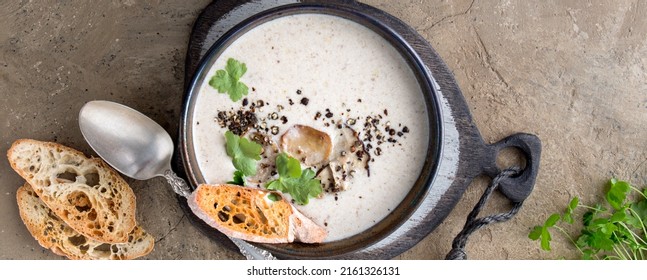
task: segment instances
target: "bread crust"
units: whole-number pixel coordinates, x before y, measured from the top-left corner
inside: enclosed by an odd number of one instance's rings
[[[273,202],[266,198],[270,191],[227,184],[214,185],[202,184],[187,198],[188,204],[194,214],[211,226],[230,237],[261,243],[289,243],[295,241],[307,243],[322,243],[328,234],[325,230],[300,213],[293,206],[283,199]],[[233,219],[238,216],[238,220]]]
[[[27,182],[26,184],[19,188],[16,195],[20,216],[29,231],[42,247],[49,249],[56,254],[70,259],[87,260],[134,259],[145,255],[151,252],[154,246],[154,238],[137,225],[128,236],[128,243],[123,243],[111,244],[96,241],[84,236],[70,227],[52,212],[39,198],[36,193]]]
[[[82,153],[74,149],[56,143],[39,141],[28,139],[19,139],[13,143],[7,154],[11,167],[32,186],[34,191],[52,211],[74,230],[94,240],[107,243],[123,243],[128,241],[128,235],[136,226],[135,216],[136,206],[135,196],[132,190],[119,174],[100,159],[87,157]]]

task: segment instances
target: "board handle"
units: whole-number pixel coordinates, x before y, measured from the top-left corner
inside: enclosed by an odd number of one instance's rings
[[[513,202],[522,202],[529,196],[533,189],[538,173],[541,151],[541,141],[537,136],[525,133],[518,133],[507,137],[491,145],[486,145],[486,156],[484,169],[484,173],[492,178],[496,177],[502,171],[496,164],[496,160],[498,155],[501,150],[512,147],[519,149],[525,158],[526,162],[526,166],[516,176],[503,178],[500,182],[499,189],[505,196]]]

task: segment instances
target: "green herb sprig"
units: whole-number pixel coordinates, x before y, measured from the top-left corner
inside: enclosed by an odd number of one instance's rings
[[[244,185],[244,176],[252,176],[256,174],[256,162],[261,159],[262,146],[259,144],[242,137],[236,135],[230,131],[226,131],[225,134],[227,155],[231,157],[233,165],[236,169],[233,180],[228,183],[240,185]]]
[[[647,231],[645,225],[647,221],[647,189],[641,191],[632,186],[628,182],[611,179],[608,184],[609,188],[605,196],[610,209],[601,205],[587,206],[580,203],[578,197],[573,198],[563,213],[553,213],[542,226],[535,226],[528,236],[531,240],[540,240],[542,250],[551,251],[550,243],[552,239],[550,229],[556,229],[568,237],[581,254],[582,259],[646,259],[647,253]],[[574,238],[563,228],[558,225],[559,222],[569,224],[573,224],[575,220],[573,216],[576,209],[585,209],[582,219],[583,228],[578,236]],[[633,198],[629,195],[633,192]]]
[[[232,58],[228,58],[225,69],[217,70],[214,76],[210,79],[209,84],[213,88],[217,89],[219,93],[227,93],[232,101],[237,102],[244,96],[248,94],[248,87],[239,79],[246,73],[247,69],[246,64]]]
[[[275,180],[268,182],[266,186],[267,190],[275,190],[290,194],[297,204],[304,205],[309,204],[309,198],[313,198],[318,196],[323,192],[320,180],[318,179],[314,179],[316,175],[312,169],[306,169],[302,170],[298,160],[289,156],[285,153],[280,153],[276,158],[276,165],[279,178]]]
[[[234,175],[232,181],[228,181],[227,183],[236,185],[243,186],[245,185],[244,175],[241,171],[237,170],[234,173]]]

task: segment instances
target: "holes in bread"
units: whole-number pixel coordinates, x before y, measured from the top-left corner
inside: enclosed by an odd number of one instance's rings
[[[69,169],[65,171],[56,175],[57,181],[60,183],[68,183],[75,182],[78,175],[78,173],[72,169]]]
[[[218,203],[217,202],[213,204],[214,209],[217,209],[218,207]]]
[[[85,254],[89,249],[89,245],[87,244],[79,246],[80,252],[81,254]]]
[[[93,256],[94,254],[96,258],[103,259],[109,257],[111,254],[110,250],[111,246],[111,244],[105,243],[102,244],[97,246],[93,248]]]
[[[61,164],[77,166],[81,166],[83,164],[83,160],[75,156],[68,154],[64,154],[59,161]]]
[[[256,206],[255,208],[258,214],[261,221],[261,223],[266,224],[268,221],[267,217],[265,215],[262,210],[259,206]]]
[[[106,243],[102,243],[104,244],[99,245],[95,247],[94,246],[94,251],[105,252],[109,252],[111,248],[111,244]]]
[[[76,210],[80,212],[86,212],[92,209],[92,204],[88,196],[85,192],[79,191],[74,191],[68,195],[67,198],[68,202],[75,207]]]
[[[68,237],[68,241],[74,246],[79,246],[85,244],[87,241],[86,237],[82,235],[73,235],[75,236]]]
[[[99,185],[100,179],[99,175],[97,172],[93,172],[84,175],[85,181],[88,186],[95,186]]]
[[[230,216],[229,215],[229,214],[223,211],[219,211],[218,213],[218,217],[222,222],[226,222],[228,221]]]
[[[239,224],[244,223],[246,219],[246,215],[242,213],[240,213],[233,216],[232,220],[234,224]]]
[[[118,253],[119,249],[117,246],[117,245],[114,244],[110,246],[112,253]]]
[[[96,213],[95,209],[93,209],[88,213],[87,218],[92,221],[95,221],[97,217],[97,211]]]
[[[108,208],[113,215],[117,217],[119,217],[119,213],[116,211],[115,202],[111,199],[110,198],[106,199],[106,200]]]
[[[47,215],[50,219],[58,221],[60,219],[50,210],[48,210],[47,213]]]

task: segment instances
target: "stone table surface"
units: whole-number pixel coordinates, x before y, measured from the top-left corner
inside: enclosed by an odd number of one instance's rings
[[[400,1],[368,0],[364,1],[398,17],[413,27],[431,43],[452,70],[465,97],[478,127],[486,141],[493,142],[515,132],[526,132],[538,135],[543,142],[543,155],[535,189],[518,215],[511,221],[481,229],[469,239],[467,250],[470,259],[529,259],[576,258],[576,250],[563,235],[554,234],[553,252],[542,252],[537,244],[526,237],[532,227],[543,222],[550,213],[562,210],[573,196],[581,196],[583,203],[594,204],[602,200],[605,182],[613,176],[630,181],[640,188],[647,183],[647,129],[647,16],[647,5],[641,0],[601,1],[552,1],[416,0]],[[24,138],[55,141],[93,155],[77,126],[77,113],[85,102],[97,99],[111,100],[131,106],[154,119],[175,137],[177,133],[182,98],[185,51],[192,24],[208,0],[157,1],[123,0],[85,2],[23,1],[0,1],[0,150],[6,151],[14,140]],[[147,181],[128,180],[137,197],[137,221],[156,238],[156,248],[146,259],[237,259],[242,257],[202,235],[192,226],[179,207],[171,190],[162,177]],[[19,219],[14,192],[24,181],[12,171],[6,159],[0,162],[0,259],[61,259],[38,245]],[[487,183],[484,178],[473,183],[448,218],[429,236],[397,259],[442,259],[450,248],[452,239],[460,230],[466,217]],[[498,194],[490,205],[502,205],[504,201]],[[490,206],[484,212],[497,212],[501,206]],[[577,227],[568,227],[569,232],[577,233]]]

